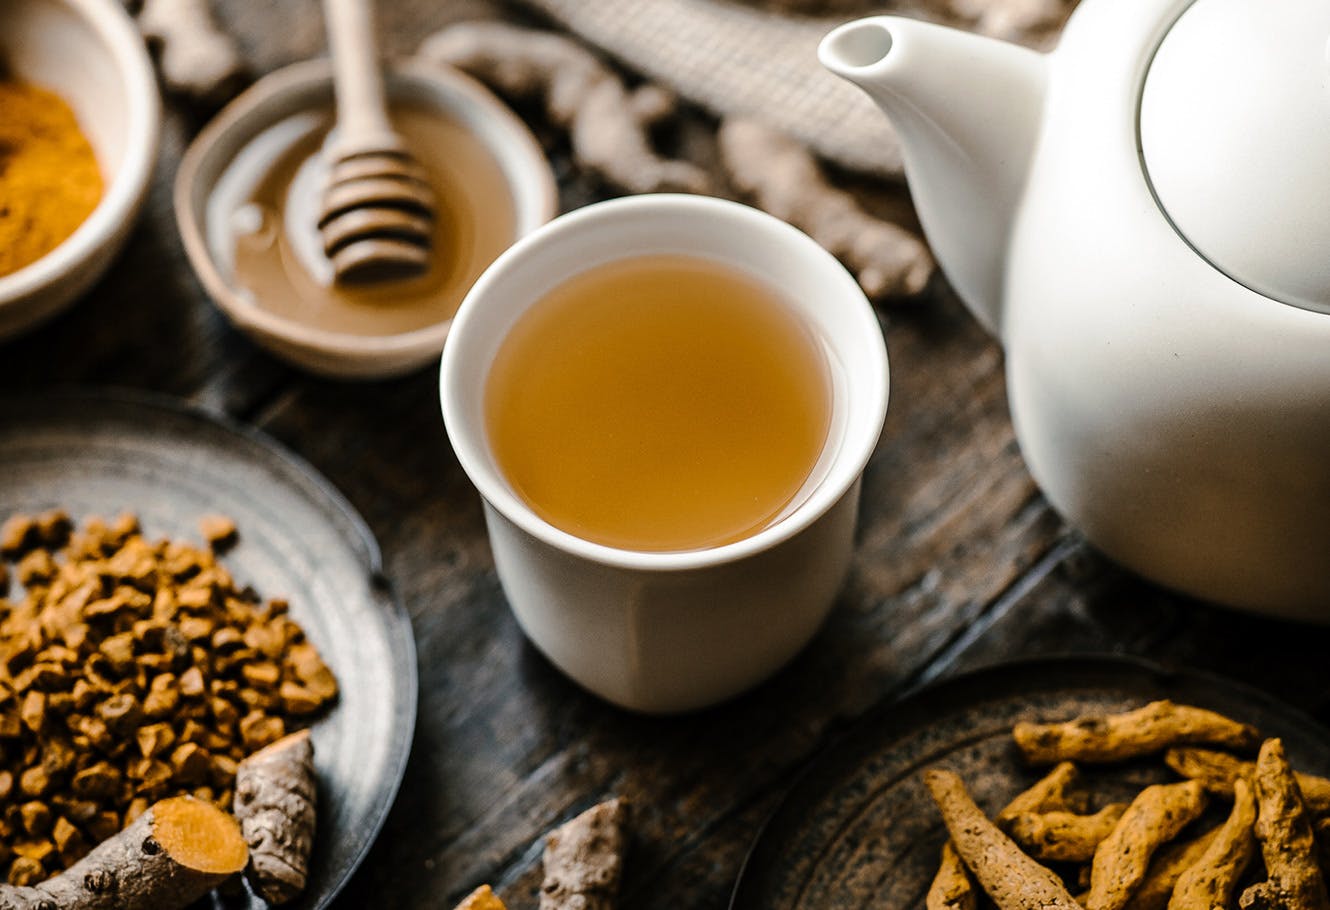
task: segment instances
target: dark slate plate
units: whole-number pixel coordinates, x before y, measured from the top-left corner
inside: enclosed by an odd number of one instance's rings
[[[922,906],[946,832],[921,783],[920,772],[934,766],[956,770],[965,779],[977,801],[990,815],[1040,776],[1024,767],[1008,735],[1016,720],[1058,721],[1091,711],[1121,711],[1164,697],[1217,710],[1260,727],[1264,734],[1283,737],[1291,762],[1300,769],[1322,774],[1330,773],[1330,732],[1303,713],[1251,688],[1200,673],[1169,671],[1146,662],[1117,657],[1053,658],[1002,665],[943,682],[871,715],[809,766],[759,835],[749,855],[732,898],[731,910],[916,910]],[[1156,758],[1088,772],[1094,789],[1107,801],[1127,799],[1143,785],[1167,779],[1172,775]]]
[[[359,865],[382,825],[398,789],[410,747],[416,712],[417,684],[415,648],[408,617],[382,572],[378,544],[348,502],[314,469],[267,436],[168,399],[117,393],[75,393],[23,400],[0,400],[0,521],[12,513],[63,507],[77,520],[96,513],[110,518],[124,509],[138,513],[147,535],[199,539],[198,518],[209,513],[225,513],[236,520],[242,536],[223,559],[239,584],[252,584],[263,597],[288,597],[292,612],[338,677],[342,694],[337,704],[314,728],[320,804],[311,878],[303,898],[288,906],[302,910],[326,907]],[[254,897],[253,908],[266,906]]]

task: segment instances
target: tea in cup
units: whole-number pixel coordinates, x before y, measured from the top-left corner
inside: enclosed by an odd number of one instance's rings
[[[618,549],[655,552],[705,549],[743,540],[776,522],[799,497],[824,452],[833,392],[820,342],[774,288],[737,270],[701,257],[657,254],[626,258],[597,266],[556,286],[522,315],[500,347],[485,385],[486,429],[493,455],[507,483],[541,519],[579,538]]]
[[[841,585],[851,554],[860,476],[881,430],[887,399],[887,358],[877,319],[859,287],[837,261],[801,232],[752,208],[703,196],[638,196],[591,206],[551,222],[509,250],[479,279],[456,316],[442,362],[441,393],[445,423],[460,462],[481,493],[500,582],[524,632],[557,666],[586,688],[620,705],[649,712],[686,711],[722,700],[750,687],[786,663],[814,635]]]

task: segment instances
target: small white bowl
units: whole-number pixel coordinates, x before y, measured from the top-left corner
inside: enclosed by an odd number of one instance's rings
[[[0,339],[11,337],[58,313],[101,277],[127,239],[147,191],[156,158],[162,108],[151,63],[138,31],[118,0],[7,0],[0,4],[0,56],[15,77],[55,91],[71,106],[97,157],[105,185],[103,197],[89,217],[61,244],[37,261],[0,279]]]
[[[830,610],[850,563],[863,471],[882,431],[888,400],[888,359],[879,323],[863,292],[841,264],[808,236],[764,212],[709,196],[639,195],[593,205],[563,216],[512,247],[484,273],[463,302],[441,362],[441,404],[446,427],[459,462],[481,495],[500,583],[519,623],[533,643],[576,682],[612,702],[645,713],[672,713],[697,709],[734,696],[775,672],[809,642]],[[541,519],[510,486],[495,461],[487,436],[482,394],[495,353],[520,317],[551,288],[594,266],[625,257],[681,253],[720,262],[780,289],[822,343],[832,380],[832,411],[827,443],[798,503],[783,519],[743,540],[709,549],[680,552],[637,552],[612,548],[575,537]]]
[[[453,320],[394,335],[362,336],[321,330],[264,309],[235,287],[216,262],[209,241],[206,222],[207,203],[218,181],[238,154],[266,129],[298,113],[330,107],[333,99],[330,64],[325,59],[291,65],[266,76],[228,105],[194,140],[183,159],[175,184],[175,213],[187,255],[209,295],[231,322],[264,348],[299,367],[321,375],[353,379],[385,378],[406,373],[438,359]],[[385,76],[389,98],[432,106],[471,129],[489,147],[510,184],[516,206],[515,241],[551,219],[558,209],[555,177],[535,138],[519,118],[477,81],[446,67],[407,60],[395,63]]]

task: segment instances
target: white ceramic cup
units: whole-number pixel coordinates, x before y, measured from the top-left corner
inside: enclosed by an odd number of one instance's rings
[[[834,602],[851,558],[862,472],[882,430],[888,395],[887,356],[880,327],[859,286],[837,261],[807,236],[776,218],[735,203],[701,196],[645,195],[596,204],[559,218],[515,244],[485,272],[462,303],[441,359],[441,400],[445,424],[460,463],[483,497],[488,531],[501,584],[519,623],[533,643],[573,680],[613,703],[650,713],[681,712],[714,704],[749,688],[783,666],[812,638]],[[608,261],[651,254],[682,254],[707,258],[748,273],[778,290],[821,341],[833,380],[832,422],[822,456],[795,504],[778,522],[745,539],[719,547],[681,552],[635,552],[587,542],[542,520],[515,494],[495,462],[487,440],[483,399],[490,367],[502,342],[526,309],[568,278]]]

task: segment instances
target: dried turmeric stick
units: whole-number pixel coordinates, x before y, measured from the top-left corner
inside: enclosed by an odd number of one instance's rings
[[[138,26],[147,41],[160,48],[158,63],[164,85],[170,91],[184,96],[192,101],[207,104],[222,102],[243,81],[244,65],[234,37],[216,21],[206,0],[144,0],[138,16]]]
[[[1314,826],[1314,834],[1320,858],[1321,867],[1324,874],[1330,877],[1330,816],[1318,819]]]
[[[865,211],[854,196],[832,184],[811,152],[800,142],[751,117],[734,116],[723,119],[717,134],[721,163],[737,189],[763,209],[803,230],[853,271],[865,293],[874,298],[893,295],[916,295],[923,291],[937,267],[924,240],[906,228]]]
[[[977,808],[959,776],[950,771],[932,770],[925,773],[924,782],[940,811],[958,853],[1000,910],[1080,910],[1078,906],[1057,875],[1028,856]]]
[[[1172,746],[1188,744],[1213,744],[1241,750],[1253,749],[1261,742],[1256,728],[1232,720],[1212,711],[1162,700],[1132,711],[1115,715],[1088,715],[1063,723],[1043,724],[1020,722],[1013,728],[1013,737],[1027,760],[1033,764],[1044,764],[1065,760],[1092,762],[1116,762],[1154,753]]]
[[[1256,803],[1247,780],[1239,778],[1234,783],[1234,805],[1227,820],[1220,828],[1217,836],[1195,864],[1185,871],[1179,879],[1168,904],[1168,910],[1210,910],[1231,906],[1237,884],[1256,852],[1256,842],[1253,829],[1256,818]]]
[[[1177,883],[1183,873],[1197,863],[1221,831],[1218,826],[1192,839],[1170,843],[1161,848],[1151,861],[1147,874],[1125,906],[1123,910],[1165,910]]]
[[[996,817],[1000,827],[1021,814],[1057,810],[1083,811],[1089,803],[1085,794],[1076,792],[1072,789],[1079,780],[1079,771],[1072,762],[1062,762],[1049,771],[1044,777],[1012,799]],[[973,910],[977,901],[973,879],[949,841],[943,848],[938,868],[926,898],[926,910]]]
[[[950,7],[954,13],[973,22],[973,29],[981,34],[1035,46],[1054,35],[1065,20],[1070,6],[1062,0],[975,0],[950,0]]]
[[[1262,745],[1256,766],[1255,785],[1258,809],[1255,831],[1266,867],[1267,880],[1250,887],[1240,897],[1241,908],[1288,908],[1292,910],[1330,910],[1330,901],[1324,876],[1319,866],[1312,826],[1279,739],[1269,739]]]
[[[1234,790],[1234,781],[1241,777],[1251,778],[1254,773],[1255,765],[1226,752],[1198,747],[1175,747],[1167,750],[1164,755],[1164,761],[1171,769],[1184,778],[1200,781],[1208,791],[1216,795],[1231,796]]]
[[[1091,885],[1086,910],[1122,910],[1147,874],[1152,856],[1161,845],[1171,840],[1185,827],[1202,813],[1208,800],[1204,788],[1195,780],[1180,783],[1150,786],[1141,791],[1125,812],[1112,833],[1098,845],[1093,859]]]
[[[968,870],[952,842],[948,840],[942,848],[938,870],[933,879],[925,899],[926,910],[977,910],[977,896],[974,883]]]
[[[626,829],[628,804],[624,799],[615,798],[594,806],[548,834],[543,856],[544,874],[540,900],[540,910],[611,910],[616,904],[627,840]]]
[[[418,57],[431,63],[455,67],[475,77],[507,97],[543,99],[551,123],[568,131],[574,158],[579,165],[632,194],[669,191],[706,193],[713,183],[708,173],[691,162],[664,157],[652,147],[651,127],[672,113],[677,102],[673,95],[652,84],[632,89],[591,51],[568,36],[497,21],[457,22],[427,39],[420,47]]]
[[[465,898],[454,910],[506,910],[505,904],[494,894],[489,885],[482,885]]]
[[[304,890],[316,824],[316,792],[312,745],[308,729],[279,739],[243,760],[236,770],[234,811],[251,852],[248,876],[257,893],[271,904],[286,903]]]
[[[1051,861],[1084,862],[1092,860],[1099,844],[1111,834],[1127,808],[1126,804],[1109,804],[1095,814],[1079,814],[1063,811],[1021,814],[1011,821],[1007,828],[1013,839],[1037,859]]]
[[[1000,826],[1021,815],[1053,811],[1084,812],[1088,807],[1088,796],[1074,789],[1080,780],[1079,770],[1071,761],[1057,763],[1043,778],[1011,800],[997,816],[996,821]]]
[[[236,820],[209,802],[186,796],[169,798],[153,805],[120,833],[103,842],[66,872],[30,888],[0,884],[0,910],[181,910],[245,867],[249,855]]]
[[[1181,776],[1201,781],[1210,792],[1217,795],[1233,796],[1235,779],[1241,777],[1254,778],[1256,766],[1254,762],[1245,761],[1225,752],[1193,747],[1177,747],[1166,751],[1165,762]],[[1315,816],[1330,814],[1330,779],[1309,774],[1294,772],[1306,808]]]

